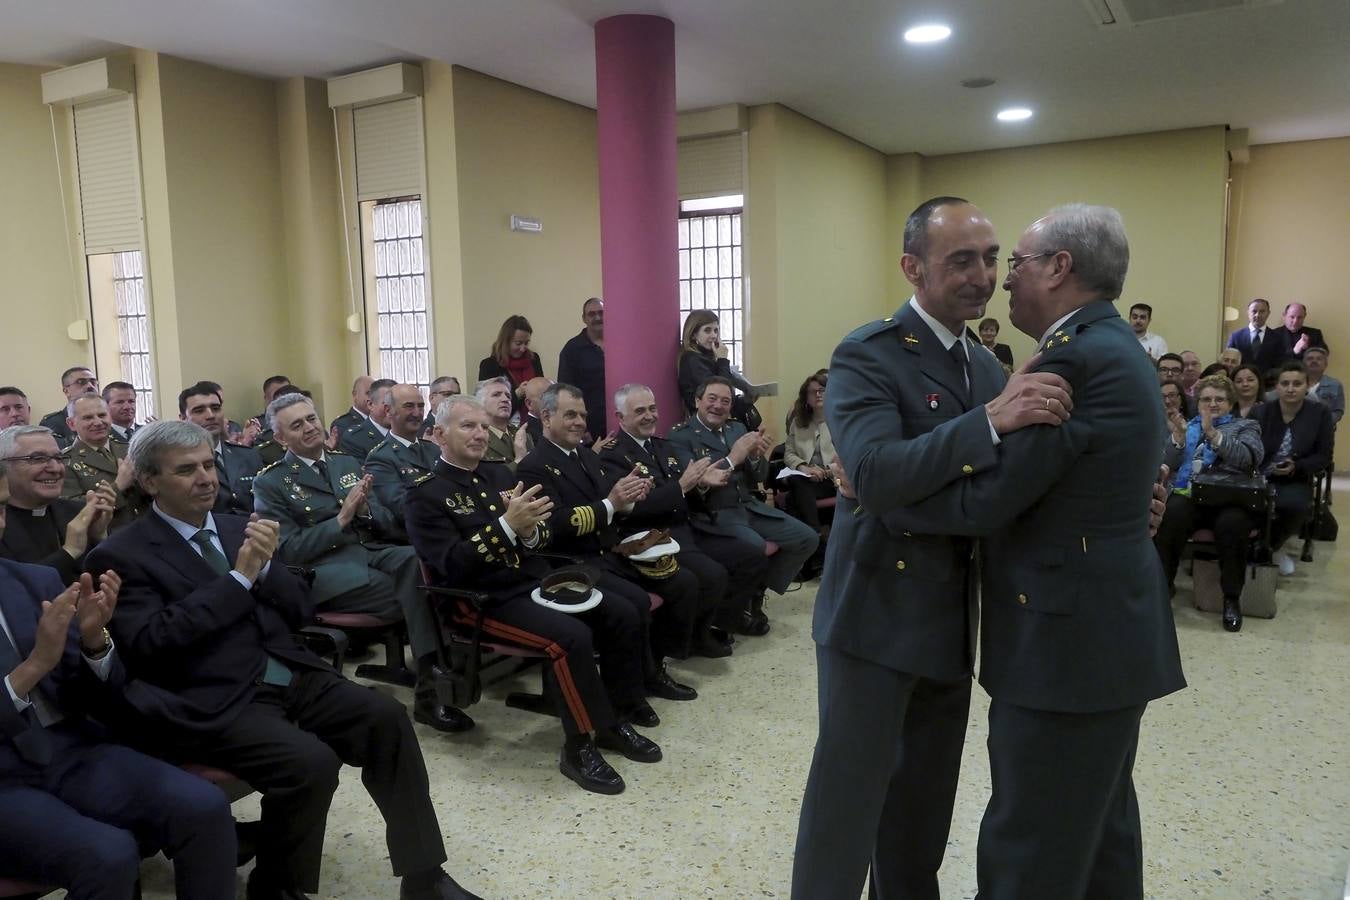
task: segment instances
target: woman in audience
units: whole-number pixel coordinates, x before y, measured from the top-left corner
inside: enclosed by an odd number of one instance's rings
[[[979,338],[982,344],[994,354],[1000,363],[1011,368],[1014,364],[1013,357],[1009,346],[996,342],[1000,329],[999,321],[991,317],[982,320],[978,327]]]
[[[807,378],[800,388],[789,418],[784,449],[784,465],[803,474],[786,477],[784,486],[788,494],[788,509],[794,516],[815,529],[820,536],[816,551],[803,567],[802,578],[808,580],[817,576],[823,567],[828,526],[823,526],[816,501],[836,495],[836,486],[830,474],[830,466],[834,459],[835,453],[825,415],[826,387],[828,376],[823,369]]]
[[[1236,369],[1232,377],[1237,399],[1233,411],[1239,418],[1251,418],[1262,402],[1262,390],[1263,380],[1261,371],[1256,365],[1243,364]]]
[[[681,352],[678,361],[678,386],[687,414],[693,414],[695,407],[694,395],[698,387],[707,379],[715,375],[727,378],[745,395],[746,403],[753,404],[756,398],[753,386],[730,363],[726,346],[720,342],[720,320],[716,314],[707,310],[694,310],[686,318],[682,332]]]
[[[1190,536],[1198,528],[1212,528],[1219,559],[1220,583],[1223,595],[1223,627],[1229,631],[1239,631],[1242,621],[1240,598],[1250,546],[1249,533],[1257,524],[1252,514],[1240,505],[1198,506],[1192,498],[1194,475],[1208,472],[1253,473],[1263,457],[1261,433],[1257,422],[1231,414],[1237,396],[1232,382],[1223,374],[1200,379],[1195,386],[1200,413],[1188,423],[1183,441],[1170,434],[1165,444],[1164,459],[1174,475],[1164,517],[1154,540],[1170,588],[1174,593],[1174,581],[1183,547]]]
[[[1277,382],[1277,401],[1261,404],[1254,417],[1261,430],[1265,463],[1262,468],[1268,480],[1276,489],[1275,516],[1271,537],[1271,547],[1281,575],[1292,575],[1295,569],[1294,558],[1280,549],[1286,540],[1298,533],[1311,510],[1313,496],[1312,479],[1331,464],[1335,426],[1328,406],[1308,400],[1307,375],[1302,364],[1294,361],[1282,365]]]
[[[478,382],[500,377],[508,378],[512,387],[512,411],[514,415],[520,411],[523,400],[522,386],[531,379],[543,376],[544,372],[540,356],[529,349],[533,330],[528,320],[523,315],[512,315],[504,321],[492,346],[492,354],[479,362]]]

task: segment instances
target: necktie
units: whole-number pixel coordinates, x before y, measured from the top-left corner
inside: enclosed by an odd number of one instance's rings
[[[1254,358],[1261,350],[1263,329],[1257,328],[1253,330],[1253,338],[1251,342],[1251,353]]]
[[[226,574],[231,570],[231,566],[225,555],[219,550],[211,540],[212,532],[206,529],[201,529],[192,536],[192,540],[201,550],[202,557],[217,574]],[[268,655],[262,681],[267,684],[284,687],[290,684],[294,674],[284,664]]]
[[[17,751],[29,762],[35,765],[45,765],[51,760],[52,752],[50,737],[42,726],[41,718],[37,713],[37,704],[40,686],[35,686],[29,695],[34,704],[20,714],[29,722],[29,728],[13,738]],[[0,672],[8,673],[18,666],[22,659],[16,647],[2,629],[0,629]],[[0,702],[10,703],[8,696],[2,696]]]
[[[326,463],[323,459],[315,461],[313,467],[323,481],[331,486],[328,470]]]
[[[969,394],[970,380],[968,366],[968,355],[962,341],[958,340],[949,348],[949,353],[962,375],[964,392],[962,399],[965,404],[969,406]]]

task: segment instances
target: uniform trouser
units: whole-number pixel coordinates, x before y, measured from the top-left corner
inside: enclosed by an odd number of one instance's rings
[[[686,658],[689,654],[695,623],[699,613],[699,580],[692,571],[682,568],[667,578],[649,578],[617,554],[607,553],[601,557],[601,563],[608,574],[629,584],[634,589],[624,592],[636,606],[646,608],[646,620],[649,624],[649,644],[654,663],[665,657]],[[651,612],[648,592],[659,594],[663,601],[660,608]]]
[[[416,659],[421,660],[436,652],[435,631],[437,627],[435,616],[420,587],[420,566],[414,549],[408,545],[367,548],[370,571],[368,582],[319,602],[323,611],[363,613],[383,618],[404,619],[407,628],[409,645]],[[317,567],[322,578],[322,562]]]
[[[817,532],[801,521],[785,516],[781,517],[757,514],[751,507],[738,517],[734,512],[718,511],[719,526],[730,530],[731,536],[756,546],[762,554],[766,541],[774,541],[780,550],[767,560],[766,585],[780,594],[786,591],[806,561],[816,549],[819,539]]]
[[[37,768],[18,761],[10,748],[0,748],[0,756],[8,750],[14,766],[0,776],[0,865],[3,875],[66,888],[71,900],[130,900],[137,882],[142,849],[151,852],[162,849],[174,863],[176,896],[209,900],[233,900],[236,847],[234,829],[227,799],[215,785],[171,765],[122,746],[89,742],[58,725],[52,732],[55,754],[49,765]]]
[[[684,548],[695,547],[698,553],[714,562],[725,574],[725,587],[721,600],[710,608],[704,605],[704,610],[714,623],[718,621],[733,622],[740,613],[750,610],[750,602],[763,594],[768,563],[761,548],[747,542],[726,536],[698,533],[686,526],[673,532],[682,547],[681,560],[684,560]]]
[[[235,774],[262,793],[257,872],[266,884],[312,893],[318,890],[327,815],[342,764],[359,767],[364,785],[385,819],[387,844],[394,874],[399,876],[431,870],[447,860],[440,828],[429,794],[428,778],[422,754],[406,709],[396,699],[355,684],[328,670],[298,671],[288,688],[263,685],[238,716],[222,730],[205,735],[179,732],[165,739],[185,757]]]
[[[596,608],[575,615],[544,608],[523,595],[492,604],[483,616],[483,637],[543,652],[549,657],[553,678],[551,687],[567,736],[606,729],[615,725],[614,707],[625,709],[644,699],[641,626],[636,610],[621,597],[605,597]],[[473,628],[478,614],[469,604],[459,600],[454,615],[457,622]],[[595,648],[599,648],[600,670],[596,671]]]
[[[818,644],[819,734],[803,800],[793,869],[792,896],[801,900],[856,900],[871,869],[872,897],[887,900],[939,897],[937,875],[945,851],[958,779],[970,700],[971,678],[944,683],[895,670]]]
[[[990,706],[988,743],[993,792],[981,824],[977,854],[978,898],[985,900],[1134,900],[1142,897],[1142,851],[1139,812],[1132,777],[1143,705],[1107,712],[1075,714],[1031,710],[994,699]]]
[[[1173,493],[1168,499],[1164,516],[1154,540],[1169,586],[1173,585],[1184,546],[1192,533],[1199,528],[1210,527],[1214,531],[1220,574],[1221,591],[1225,597],[1240,597],[1245,579],[1245,569],[1250,548],[1249,533],[1254,525],[1253,516],[1241,507],[1218,507],[1197,505],[1190,496]]]

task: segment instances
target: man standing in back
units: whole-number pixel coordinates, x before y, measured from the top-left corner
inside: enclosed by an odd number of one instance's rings
[[[591,297],[583,304],[582,317],[585,327],[565,344],[560,354],[558,368],[558,382],[575,385],[581,390],[587,409],[587,431],[590,443],[607,433],[606,426],[604,332],[604,303],[599,297]]]

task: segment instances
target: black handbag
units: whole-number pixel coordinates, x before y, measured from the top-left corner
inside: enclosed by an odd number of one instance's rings
[[[1214,507],[1236,507],[1257,513],[1265,513],[1269,506],[1267,481],[1262,475],[1217,471],[1205,471],[1191,477],[1192,499],[1198,505]]]

